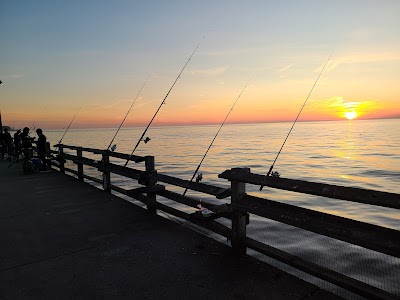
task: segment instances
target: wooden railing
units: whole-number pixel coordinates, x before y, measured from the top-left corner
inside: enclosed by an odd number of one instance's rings
[[[57,145],[58,150],[57,162],[52,162],[60,171],[73,173],[81,180],[88,179],[102,184],[105,191],[109,192],[113,190],[140,201],[147,205],[147,209],[153,213],[160,210],[183,219],[210,230],[229,239],[233,250],[238,254],[245,255],[247,247],[251,249],[357,294],[372,299],[399,299],[400,291],[393,294],[345,275],[313,263],[248,237],[246,233],[250,213],[332,238],[398,258],[400,258],[400,231],[295,206],[249,195],[246,192],[246,184],[262,186],[295,192],[396,209],[400,209],[400,194],[347,187],[253,174],[246,168],[225,170],[219,177],[230,181],[232,187],[228,189],[198,182],[192,182],[156,172],[154,157],[150,156],[141,157],[102,150],[64,145]],[[230,204],[215,205],[204,200],[200,203],[214,213],[205,215],[200,212],[188,213],[166,205],[157,201],[157,195],[194,208],[199,204],[199,199],[182,195],[167,189],[168,185],[183,188],[213,196],[218,199],[231,198]],[[111,174],[117,174],[134,180],[141,186],[133,189],[125,189],[111,183]],[[126,167],[110,162],[110,157],[145,164],[144,170]],[[102,174],[102,180],[95,178],[84,173],[84,165],[97,168]],[[231,219],[232,228],[215,221],[219,218]],[[99,155],[99,161],[84,157],[83,152]],[[66,159],[78,165],[76,170],[65,167]],[[65,153],[65,149],[77,151],[75,155]]]

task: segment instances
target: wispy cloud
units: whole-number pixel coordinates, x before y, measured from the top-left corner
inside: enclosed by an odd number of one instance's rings
[[[220,66],[222,67],[217,67],[213,68],[205,69],[192,70],[191,73],[193,75],[199,75],[214,76],[221,75],[225,73],[228,69],[230,67],[226,66]]]
[[[391,52],[387,52],[373,53],[355,53],[347,55],[336,57],[329,61],[326,67],[326,71],[332,71],[342,65],[355,64],[364,64],[380,62],[400,61],[400,53],[396,52]],[[324,63],[313,71],[317,73],[320,72],[324,64]]]
[[[212,51],[205,52],[201,52],[202,55],[209,56],[223,56],[232,55],[243,54],[248,53],[254,49],[248,48],[239,48],[237,49],[232,49],[226,50],[228,49]]]
[[[129,99],[121,99],[119,100],[106,105],[94,104],[90,104],[84,105],[84,109],[103,110],[107,110],[113,108],[122,104],[125,105],[127,105],[127,103],[133,101]],[[140,98],[137,99],[140,100]]]
[[[288,65],[278,70],[279,73],[281,73],[289,69],[293,66],[293,64],[289,64],[291,65]]]
[[[24,77],[24,75],[22,74],[10,74],[8,75],[2,76],[3,79],[19,79]]]

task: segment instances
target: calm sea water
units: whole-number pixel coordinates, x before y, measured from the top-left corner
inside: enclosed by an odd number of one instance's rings
[[[389,120],[361,120],[330,122],[300,122],[296,124],[275,165],[274,170],[280,173],[281,177],[372,189],[400,194],[400,118]],[[322,264],[359,279],[400,294],[400,264],[399,260],[366,250],[359,255],[360,248],[304,232],[300,233],[295,228],[252,216],[249,228],[249,235],[292,253]],[[218,178],[218,174],[229,168],[238,167],[249,167],[253,173],[266,174],[275,158],[292,124],[288,123],[266,123],[260,124],[225,125],[222,129],[200,168],[203,178],[203,182],[228,187],[228,182]],[[218,125],[206,126],[151,127],[147,135],[152,139],[148,144],[141,143],[134,154],[155,156],[157,171],[189,180],[220,126]],[[247,185],[247,191],[251,194],[394,229],[400,230],[400,214],[398,210],[370,206],[344,201],[333,200],[315,196],[309,196],[266,188],[260,193],[257,186]],[[79,130],[70,129],[63,139],[63,144],[106,149],[117,129],[101,129]],[[115,140],[116,152],[130,153],[145,128],[122,128]],[[46,136],[53,145],[60,139],[64,131],[46,131]],[[132,184],[130,180],[114,176],[114,183],[128,188]],[[217,200],[205,197],[204,199],[216,202]]]

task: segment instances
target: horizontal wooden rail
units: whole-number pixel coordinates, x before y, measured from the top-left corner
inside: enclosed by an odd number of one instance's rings
[[[126,154],[115,152],[108,152],[108,155],[111,157],[120,158],[120,159],[133,161],[137,163],[142,162],[145,160],[145,157],[133,155]]]
[[[84,157],[82,157],[80,158],[74,155],[64,153],[63,156],[64,159],[68,159],[77,164],[81,164],[91,166],[97,168],[99,164],[99,161],[98,161]]]
[[[141,194],[135,193],[131,193],[131,191],[129,190],[124,189],[120,187],[113,185],[111,185],[111,188],[116,191],[120,193],[135,199],[145,204],[147,204],[148,200],[147,197]]]
[[[142,171],[121,166],[116,164],[110,163],[105,166],[101,166],[99,167],[99,171],[106,171],[123,176],[129,178],[135,179],[137,180],[142,179],[146,175],[144,171]]]
[[[85,174],[83,174],[83,177],[86,179],[88,179],[95,182],[102,184],[102,180]]]
[[[182,194],[180,194],[165,189],[165,190],[157,192],[157,195],[159,195],[163,197],[188,206],[196,208],[200,203],[203,207],[210,208],[217,206],[206,201],[201,201],[201,202],[197,199],[194,199],[190,197],[186,196],[182,196]]]
[[[400,257],[400,231],[395,230],[353,220],[320,212],[287,204],[247,195],[246,195],[236,203],[232,203],[232,208],[245,212],[247,212],[277,221],[320,234],[356,245],[396,257]]]
[[[79,150],[85,152],[90,152],[96,154],[101,154],[99,155],[107,154],[112,157],[133,161],[137,163],[139,162],[143,162],[145,159],[145,157],[133,155],[126,154],[122,153],[114,152],[107,150],[103,150],[90,148],[75,146],[61,144],[57,144],[53,146],[55,147],[73,150]],[[58,153],[58,151],[53,151],[54,154]]]
[[[188,180],[185,180],[175,177],[158,173],[155,177],[158,181],[166,183],[196,191],[215,196],[216,198],[221,199],[225,198],[230,196],[230,188],[223,188],[210,185],[202,183],[192,182]]]
[[[74,150],[80,150],[84,152],[90,152],[96,154],[101,154],[105,153],[106,150],[102,150],[98,149],[90,148],[75,146],[61,144],[57,144],[53,146],[55,147],[67,149]]]
[[[243,171],[243,169],[231,169],[223,172],[218,177],[230,180],[231,181],[237,181],[257,185],[261,185],[279,189],[319,196],[349,201],[378,206],[400,209],[400,197],[398,194],[359,188],[338,186],[329,184],[312,182],[275,177],[265,176]]]
[[[78,176],[78,174],[79,176],[78,171],[65,167],[65,171],[66,171]]]
[[[215,221],[210,221],[204,222],[194,219],[191,215],[171,207],[163,204],[157,201],[156,208],[175,216],[188,221],[197,225],[203,227],[221,235],[229,239],[231,239],[231,229],[222,224]]]

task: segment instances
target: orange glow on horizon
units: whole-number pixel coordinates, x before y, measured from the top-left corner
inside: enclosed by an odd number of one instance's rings
[[[366,100],[348,101],[339,96],[326,99],[310,99],[300,116],[299,121],[326,121],[362,119],[400,118],[400,110],[397,102],[389,103],[385,106],[383,101],[373,100]],[[272,101],[267,101],[254,97],[243,97],[229,116],[226,123],[256,123],[279,122],[293,122],[301,107],[303,99],[287,101],[280,99]],[[219,125],[223,121],[232,104],[233,99],[224,99],[200,105],[194,105],[186,107],[181,106],[171,101],[170,105],[165,107],[157,116],[152,125],[157,126]],[[26,126],[30,127],[34,123],[36,127],[40,127],[44,129],[59,129],[66,128],[76,112],[76,108],[64,108],[53,111],[49,110],[46,114],[38,110],[14,113],[3,113],[3,125],[19,128]],[[126,112],[127,102],[122,105],[116,105],[112,107],[99,107],[85,106],[78,114],[71,128],[115,128],[119,126]],[[155,102],[134,108],[126,120],[123,127],[129,127],[146,126],[156,110],[158,103]]]

